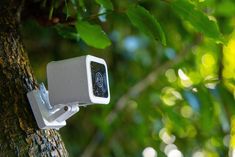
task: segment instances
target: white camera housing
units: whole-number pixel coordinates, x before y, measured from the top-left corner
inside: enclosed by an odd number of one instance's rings
[[[47,76],[49,96],[50,103],[54,105],[62,104],[75,103],[79,103],[79,105],[86,105],[94,103],[99,104],[108,104],[110,100],[110,95],[108,77],[107,66],[104,60],[93,56],[88,55],[80,57],[58,61],[50,62],[47,66]],[[96,83],[100,83],[101,91],[100,89],[101,94],[97,96],[94,86],[96,86]],[[101,69],[97,69],[97,74],[93,74],[92,68],[92,64],[96,64]],[[94,75],[101,76],[101,79],[97,78],[94,81]],[[102,94],[103,90],[105,94]]]
[[[104,60],[93,56],[88,55],[86,56],[78,57],[70,59],[63,60],[50,62],[47,66],[48,92],[43,84],[41,84],[38,89],[33,90],[27,93],[27,96],[39,128],[44,129],[58,129],[66,125],[66,120],[73,115],[79,111],[79,106],[84,106],[95,103],[98,104],[108,104],[110,100],[110,95],[107,66]]]

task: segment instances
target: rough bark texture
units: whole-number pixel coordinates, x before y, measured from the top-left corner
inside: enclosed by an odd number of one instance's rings
[[[23,5],[23,0],[0,0],[0,156],[50,156],[68,156],[68,155],[60,136],[58,132],[54,130],[42,130],[38,129],[26,96],[26,93],[31,90],[37,88],[36,82],[29,64],[28,58],[19,35],[20,16]]]

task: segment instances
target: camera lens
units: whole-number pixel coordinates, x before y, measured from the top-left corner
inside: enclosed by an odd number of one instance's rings
[[[108,96],[107,77],[106,79],[106,70],[104,65],[96,62],[93,62],[92,60],[91,64],[92,82],[93,94],[98,97],[102,97],[107,98]]]
[[[103,78],[101,73],[99,72],[97,72],[96,75],[96,77],[95,81],[98,87],[102,88],[103,86]]]

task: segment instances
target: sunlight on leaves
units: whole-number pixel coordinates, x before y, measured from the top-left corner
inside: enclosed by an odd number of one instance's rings
[[[173,88],[171,87],[165,87],[164,89],[163,87],[161,98],[164,103],[169,106],[171,106],[175,105],[178,100],[182,100],[182,97],[180,93]]]
[[[180,76],[182,86],[187,87],[188,87],[192,86],[192,82],[190,78],[184,73],[182,69],[179,69],[178,72],[179,78]]]
[[[224,40],[223,37],[220,32],[216,21],[212,20],[206,15],[202,12],[195,8],[195,7],[193,4],[186,0],[174,0],[174,1],[170,3],[170,4],[176,13],[185,20],[189,22],[197,31],[201,32],[207,36],[214,39],[215,41],[222,42],[223,44]]]
[[[231,37],[227,45],[228,46],[224,46],[223,51],[223,56],[224,54],[223,61],[223,66],[224,64],[223,72],[223,76],[225,79],[224,84],[225,82],[226,87],[233,93],[235,97],[235,64],[234,60],[235,52],[235,32],[234,32]]]

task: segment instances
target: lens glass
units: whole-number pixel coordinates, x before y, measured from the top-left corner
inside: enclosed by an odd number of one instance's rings
[[[92,78],[93,94],[98,97],[102,97],[107,98],[108,96],[108,91],[107,82],[105,66],[102,64],[95,62],[91,61],[91,68]]]

